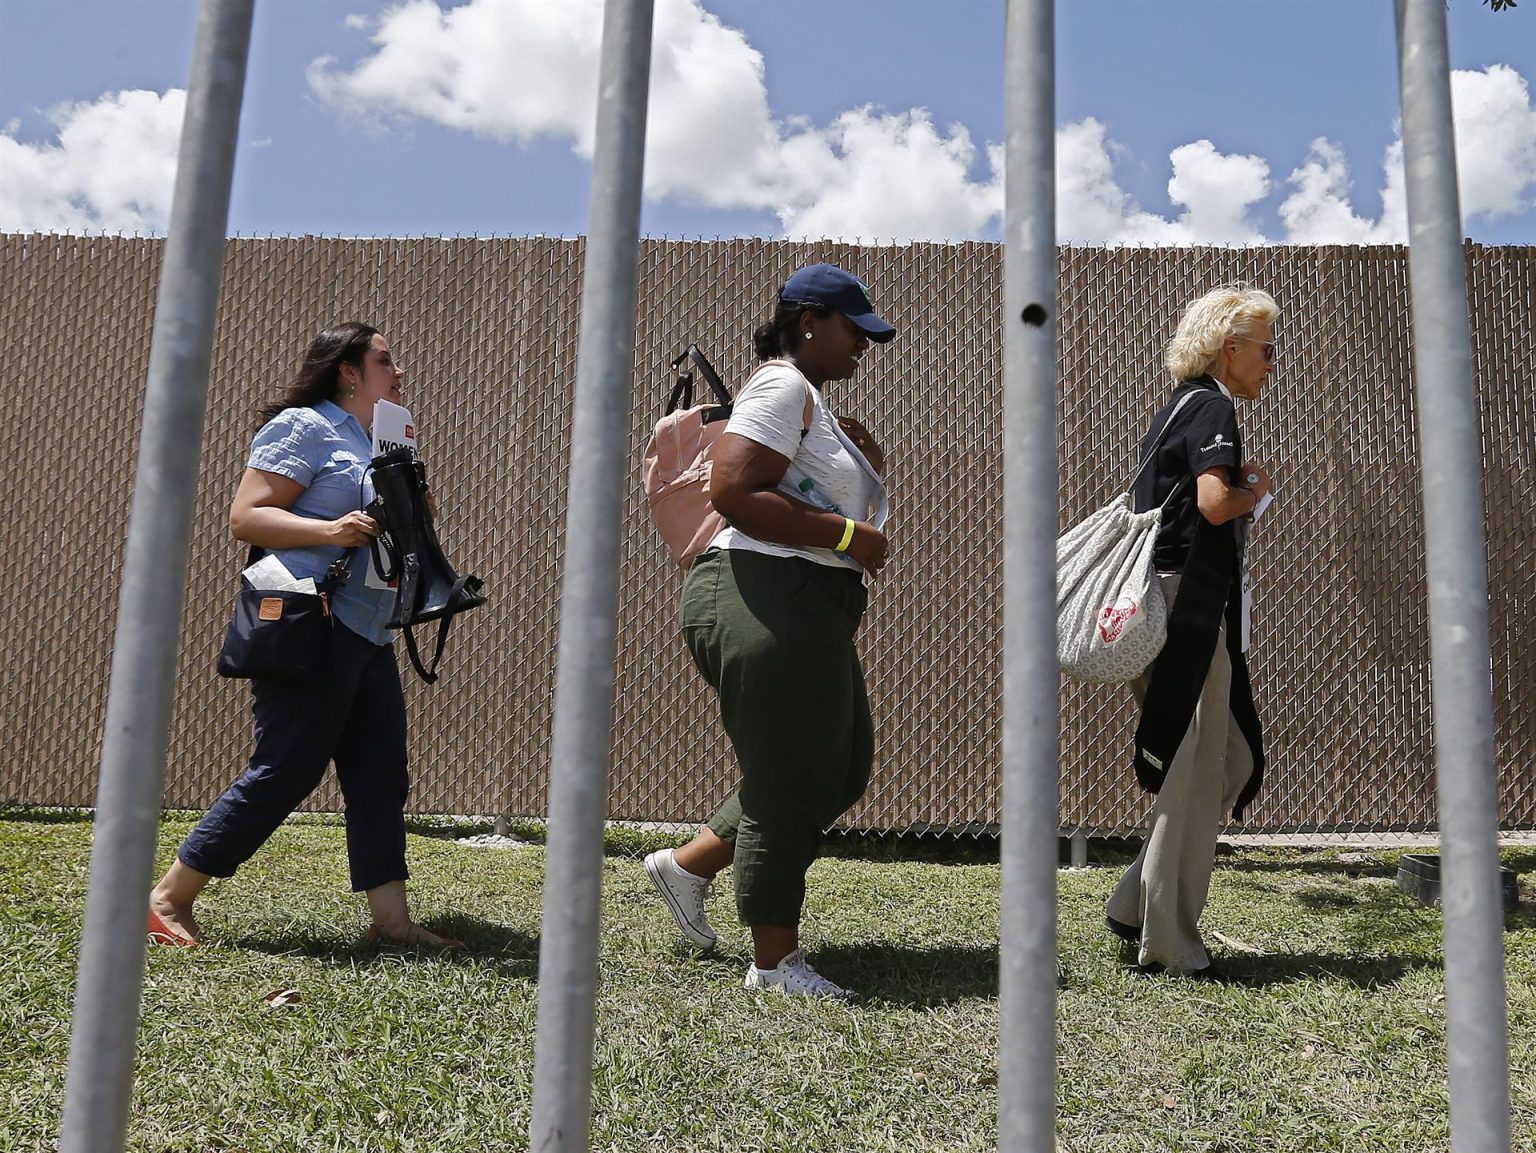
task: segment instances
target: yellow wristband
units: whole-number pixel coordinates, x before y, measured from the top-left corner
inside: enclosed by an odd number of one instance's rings
[[[840,541],[835,547],[835,551],[841,553],[846,552],[854,536],[856,522],[851,518],[845,517],[845,527],[843,535]]]

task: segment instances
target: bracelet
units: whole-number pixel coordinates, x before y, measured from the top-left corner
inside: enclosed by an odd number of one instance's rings
[[[844,516],[845,528],[841,539],[835,547],[835,551],[841,553],[846,552],[852,541],[854,535],[856,522],[851,518]]]

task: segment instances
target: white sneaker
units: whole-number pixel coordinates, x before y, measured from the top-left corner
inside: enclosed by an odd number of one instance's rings
[[[644,860],[645,872],[665,901],[682,933],[701,950],[708,951],[715,946],[717,938],[705,915],[704,898],[710,883],[707,879],[697,877],[675,864],[673,849],[652,852]]]
[[[786,995],[798,995],[845,1002],[852,1000],[852,994],[819,974],[806,962],[803,950],[797,949],[784,958],[775,969],[763,970],[754,965],[749,966],[744,983],[745,988],[771,990]]]

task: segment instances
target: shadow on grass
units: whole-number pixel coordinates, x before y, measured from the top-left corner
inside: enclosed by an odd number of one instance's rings
[[[1444,968],[1439,960],[1422,957],[1384,956],[1374,957],[1352,957],[1318,953],[1280,953],[1261,956],[1221,956],[1216,962],[1229,984],[1257,988],[1280,985],[1309,980],[1341,981],[1362,989],[1390,986],[1414,970]]]
[[[928,948],[876,942],[866,944],[813,946],[808,958],[819,973],[852,991],[861,1002],[879,1001],[916,1009],[933,1008],[968,999],[996,997],[998,990],[999,963],[997,946],[941,946]],[[743,968],[752,957],[717,951],[689,957],[694,963],[731,970],[739,983]]]
[[[876,942],[865,944],[823,946],[815,950],[813,961],[819,971],[852,990],[862,1001],[880,1001],[917,1009],[936,1007],[963,1000],[997,997],[1000,965],[996,946],[948,946],[922,947]]]
[[[1215,869],[1223,871],[1254,874],[1279,873],[1339,877],[1354,877],[1365,876],[1394,877],[1397,871],[1396,852],[1390,860],[1377,858],[1372,854],[1373,859],[1358,861],[1328,859],[1300,860],[1267,856],[1259,857],[1250,855],[1244,850],[1218,849],[1215,859]]]
[[[230,947],[272,954],[306,956],[342,966],[364,966],[381,957],[407,955],[495,970],[503,977],[533,981],[537,979],[539,938],[506,926],[459,913],[424,920],[421,926],[436,934],[464,941],[462,949],[441,949],[357,938],[342,940],[291,933],[251,933],[223,938]]]
[[[1340,846],[1323,849],[1253,848],[1220,844],[1216,853],[1216,867],[1237,872],[1322,874],[1348,876],[1396,876],[1401,856],[1412,853],[1437,852],[1433,848],[1374,847],[1367,845]],[[1500,849],[1500,863],[1518,874],[1536,872],[1536,848],[1513,846]],[[1338,859],[1339,855],[1367,857],[1363,860]],[[1317,859],[1297,860],[1297,856],[1313,856]]]

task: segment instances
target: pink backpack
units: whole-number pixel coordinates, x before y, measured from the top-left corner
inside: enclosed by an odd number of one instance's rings
[[[693,372],[683,368],[670,395],[665,415],[658,421],[642,458],[642,481],[651,516],[672,556],[685,570],[727,523],[710,501],[711,450],[723,432],[732,409],[732,399],[715,370],[696,345],[692,344],[671,364],[675,370],[691,359],[713,394],[714,401],[693,405]],[[814,403],[808,389],[805,424],[808,430]]]

